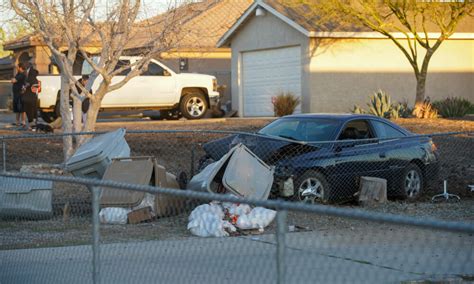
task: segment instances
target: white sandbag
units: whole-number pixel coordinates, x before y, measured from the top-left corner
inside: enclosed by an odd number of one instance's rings
[[[193,210],[188,218],[188,221],[191,221],[195,219],[204,213],[209,212],[216,215],[220,220],[224,217],[224,213],[221,206],[215,203],[210,203],[212,204],[204,204],[197,207]]]
[[[248,214],[239,216],[235,225],[241,229],[257,229],[262,230],[270,224],[274,219],[276,215],[276,211],[268,209],[261,207],[256,207]]]
[[[250,213],[252,209],[249,205],[245,204],[238,204],[226,202],[222,204],[222,207],[227,210],[227,211],[230,215],[237,216],[245,215]]]
[[[227,236],[230,234],[226,231],[228,230],[233,232],[237,230],[233,225],[226,221],[223,221],[224,214],[221,207],[216,204],[205,204],[197,207],[192,211],[189,217],[189,222],[187,228],[193,234],[197,236],[204,237],[220,237]]]
[[[126,224],[128,218],[127,214],[132,211],[131,210],[124,208],[118,208],[110,207],[108,208],[104,208],[100,210],[99,215],[100,222],[104,224]]]

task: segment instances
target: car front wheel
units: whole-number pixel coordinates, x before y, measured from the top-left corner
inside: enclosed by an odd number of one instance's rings
[[[404,171],[400,182],[401,182],[402,193],[404,198],[412,200],[418,198],[421,194],[424,184],[422,172],[418,166],[414,164],[410,164]]]
[[[295,185],[296,192],[295,193],[296,200],[301,201],[308,203],[327,203],[329,200],[329,196],[330,190],[329,185],[325,177],[322,173],[313,170],[309,170],[296,180]]]
[[[208,107],[207,102],[204,95],[199,93],[192,94],[188,94],[184,96],[181,102],[180,106],[181,114],[188,119],[199,119],[203,117],[206,113]]]

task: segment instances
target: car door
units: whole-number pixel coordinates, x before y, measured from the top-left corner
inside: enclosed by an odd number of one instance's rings
[[[135,92],[140,92],[140,104],[143,106],[149,106],[172,105],[177,102],[176,77],[176,75],[156,62],[152,61],[148,65],[146,70],[141,75],[136,78],[136,84]]]
[[[407,136],[404,133],[398,130],[387,123],[377,120],[371,120],[370,122],[376,134],[380,139],[380,144],[383,150],[383,154],[385,157],[383,166],[385,170],[382,177],[389,181],[396,178],[401,175],[405,167],[410,163],[413,149],[413,144],[417,142],[412,139],[399,139]]]
[[[335,165],[333,174],[337,177],[337,181],[342,190],[349,188],[353,191],[357,190],[360,176],[382,177],[383,173],[383,164],[386,159],[382,154],[383,152],[378,142],[376,135],[368,121],[364,119],[348,121],[344,126],[333,149],[334,153],[334,159]]]

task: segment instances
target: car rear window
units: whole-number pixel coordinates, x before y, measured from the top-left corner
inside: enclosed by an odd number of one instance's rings
[[[405,134],[389,125],[385,123],[377,121],[371,121],[372,124],[377,134],[378,138],[397,138],[406,136]]]
[[[283,118],[274,121],[260,130],[258,133],[263,135],[276,136],[299,141],[329,141],[334,140],[335,133],[341,124],[338,120],[317,118]]]

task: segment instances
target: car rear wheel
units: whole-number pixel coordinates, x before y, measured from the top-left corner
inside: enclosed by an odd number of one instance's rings
[[[188,119],[199,119],[203,117],[206,113],[208,107],[207,102],[204,95],[199,93],[189,94],[185,95],[181,101],[180,106],[181,113]]]
[[[422,172],[418,166],[414,164],[410,164],[404,171],[400,182],[401,184],[402,194],[403,198],[412,200],[417,198],[421,195],[424,183],[423,178]]]
[[[60,103],[61,102],[57,101],[55,107],[54,106],[54,111],[50,112],[44,112],[40,110],[40,115],[43,120],[47,123],[51,123],[61,116],[60,111]]]
[[[295,184],[296,194],[296,200],[308,203],[327,203],[329,200],[329,196],[330,190],[329,185],[325,177],[322,173],[312,170],[305,173],[300,177],[296,180]]]

